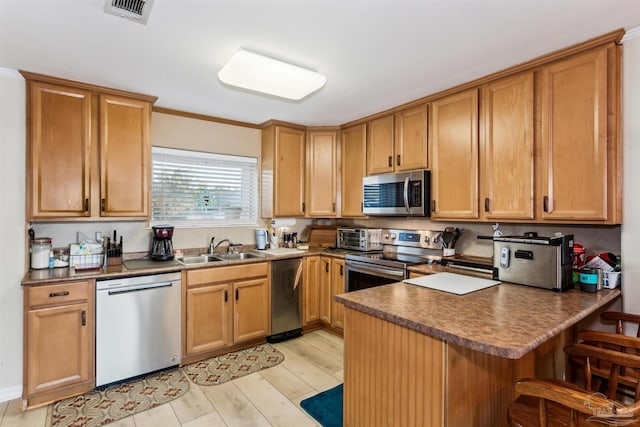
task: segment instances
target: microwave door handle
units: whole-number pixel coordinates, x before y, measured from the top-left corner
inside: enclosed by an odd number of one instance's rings
[[[407,212],[410,212],[409,199],[409,181],[410,181],[409,177],[406,177],[404,181],[404,198],[403,196],[404,202],[404,206]]]

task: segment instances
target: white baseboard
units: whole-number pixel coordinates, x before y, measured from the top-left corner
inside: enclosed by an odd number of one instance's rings
[[[3,402],[15,399],[21,397],[22,393],[22,387],[23,386],[19,385],[17,386],[0,389],[0,402]]]

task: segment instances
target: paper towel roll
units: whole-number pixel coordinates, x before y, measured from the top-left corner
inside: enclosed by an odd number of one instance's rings
[[[276,219],[272,219],[271,222],[272,227],[279,227],[277,228],[284,227],[292,227],[296,225],[296,221],[295,218],[278,218]]]

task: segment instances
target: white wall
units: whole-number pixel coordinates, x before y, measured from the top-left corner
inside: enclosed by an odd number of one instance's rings
[[[640,181],[640,128],[640,27],[628,32],[623,40],[623,204],[623,222],[621,240],[622,249],[623,309],[627,312],[640,314],[640,191],[637,186]]]
[[[0,200],[2,204],[0,210],[0,224],[2,224],[2,242],[0,246],[0,402],[20,396],[22,389],[22,291],[20,283],[25,271],[25,255],[26,233],[24,210],[25,202],[25,84],[20,74],[11,70],[0,69]]]

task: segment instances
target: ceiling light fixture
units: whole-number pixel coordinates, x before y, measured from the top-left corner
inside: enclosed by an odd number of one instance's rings
[[[299,100],[323,87],[326,81],[325,76],[314,71],[245,50],[240,48],[218,73],[218,78],[224,83],[234,86],[293,100]]]

